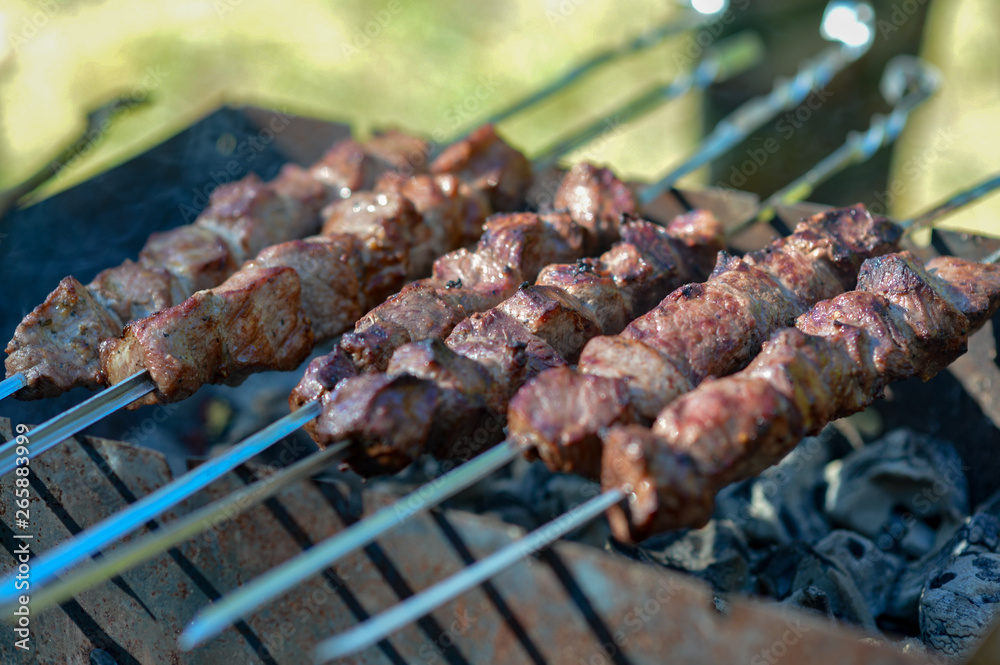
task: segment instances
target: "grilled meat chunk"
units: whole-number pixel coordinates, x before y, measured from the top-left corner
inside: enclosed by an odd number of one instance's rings
[[[633,416],[624,382],[597,376],[583,375],[582,381],[569,367],[561,367],[542,374],[531,383],[534,391],[519,391],[510,402],[509,417],[510,427],[519,431],[518,443],[532,446],[533,454],[542,458],[551,467],[564,472],[572,472],[589,477],[596,477],[600,471],[600,440],[596,433],[613,424],[633,422]],[[551,460],[548,455],[554,451],[556,455]],[[555,446],[548,445],[553,441],[557,442]]]
[[[1000,307],[1000,266],[977,264],[950,259],[921,268],[913,256],[906,252],[867,260],[859,272],[858,289],[819,303],[798,319],[795,328],[785,328],[773,336],[750,366],[735,375],[705,383],[661,411],[652,430],[614,427],[606,434],[602,467],[603,486],[625,488],[635,495],[626,508],[618,507],[611,514],[616,537],[636,541],[664,529],[701,526],[711,515],[713,494],[727,484],[756,473],[781,459],[805,435],[817,432],[830,420],[862,410],[880,396],[889,382],[914,377],[928,378],[965,352],[967,338]]]
[[[497,309],[519,321],[531,332],[543,339],[568,362],[575,363],[583,347],[589,339],[600,334],[600,327],[597,321],[578,299],[555,287],[549,286],[525,286],[499,305]]]
[[[205,383],[239,384],[251,373],[265,369],[290,370],[305,360],[312,346],[313,339],[308,319],[300,306],[300,281],[294,269],[288,267],[244,268],[216,289],[200,291],[183,303],[127,325],[120,336],[103,341],[100,349],[102,365],[111,383],[117,383],[140,370],[147,369],[157,389],[129,406],[176,401],[186,398]]]
[[[360,241],[351,235],[332,234],[325,236],[316,236],[301,240],[295,240],[268,247],[244,267],[264,268],[282,266],[293,268],[299,276],[302,308],[309,319],[316,343],[330,339],[348,328],[362,313],[366,295],[361,290],[359,277],[364,275],[360,254]]]
[[[427,284],[412,284],[374,309],[358,321],[354,331],[343,335],[340,346],[352,360],[359,372],[374,371],[384,371],[394,350],[412,340],[435,339],[444,339],[458,322],[465,318],[466,312],[456,300],[445,290],[435,288]]]
[[[324,210],[324,222],[322,231],[323,235],[340,234],[352,235],[359,240],[361,249],[361,263],[365,269],[361,287],[368,303],[380,302],[403,286],[410,273],[408,258],[410,248],[426,240],[427,230],[421,223],[420,217],[410,201],[400,195],[391,193],[359,192],[342,201],[336,202]]]
[[[597,259],[580,259],[574,264],[551,264],[541,271],[536,282],[539,285],[559,288],[568,295],[578,299],[594,320],[600,323],[602,335],[613,335],[622,331],[628,321],[625,302],[610,273],[603,269]]]
[[[318,444],[323,447],[345,440],[354,442],[345,462],[361,474],[391,473],[407,466],[419,455],[431,429],[431,423],[424,415],[433,410],[438,398],[438,390],[433,382],[406,375],[392,377],[378,372],[344,380],[334,391],[325,393],[322,398],[323,412],[316,422],[314,432]]]
[[[29,382],[17,395],[23,399],[35,399],[54,396],[78,386],[94,389],[103,384],[104,379],[99,362],[93,362],[101,339],[117,334],[121,324],[106,308],[99,303],[85,286],[72,277],[65,277],[53,292],[20,323],[6,349],[8,356],[5,363],[8,375],[22,371]]]
[[[524,200],[532,179],[530,162],[523,155],[506,144],[496,133],[492,126],[485,125],[473,131],[468,137],[447,147],[430,165],[430,171],[435,174],[452,173],[459,177],[468,187],[485,194],[489,198],[491,209],[498,211],[511,211]]]
[[[585,163],[579,163],[574,166],[562,180],[553,200],[553,206],[558,210],[566,210],[586,230],[588,249],[591,253],[599,247],[607,247],[618,239],[619,225],[623,215],[635,215],[638,210],[630,189],[615,177],[610,170]]]

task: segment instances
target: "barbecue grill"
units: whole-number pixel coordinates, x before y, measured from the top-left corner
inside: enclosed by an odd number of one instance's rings
[[[518,531],[490,519],[446,510],[414,518],[287,597],[257,613],[205,647],[185,655],[177,652],[174,639],[196,610],[392,500],[385,492],[363,489],[347,480],[297,481],[260,508],[243,513],[159,557],[39,616],[33,625],[40,663],[56,652],[55,663],[70,654],[100,662],[209,662],[235,657],[268,662],[299,662],[312,646],[513,540]],[[612,557],[572,543],[560,543],[537,558],[526,557],[517,567],[358,656],[354,662],[659,662],[665,653],[682,662],[780,657],[799,659],[818,653],[835,653],[846,662],[918,662],[885,646],[862,642],[856,634],[811,617],[748,600],[715,597],[708,588],[682,576]],[[165,484],[171,475],[162,457],[127,443],[81,437],[32,461],[34,552],[43,551]],[[996,410],[989,388],[996,370],[990,329],[973,338],[970,352],[951,368],[951,379],[943,376],[926,385],[902,384],[880,411],[887,427],[898,423],[930,431],[939,426],[940,413],[974,413],[974,417],[956,418],[975,438],[948,431],[948,437],[978,444],[961,452],[972,468],[973,496],[985,497],[991,490],[987,441],[995,440]],[[726,226],[734,227],[758,210],[754,196],[732,191],[672,189],[649,202],[643,213],[663,223],[692,208],[710,209]],[[203,133],[251,131],[269,121],[266,110],[222,111],[176,140],[174,149],[185,150]],[[241,466],[159,520],[164,525],[271,472],[255,466]],[[758,226],[732,240],[735,250],[754,249],[823,205],[778,205],[770,227]],[[306,161],[305,137],[346,135],[348,128],[295,118],[277,143],[279,151]],[[926,258],[943,249],[968,258],[982,258],[996,248],[997,242],[936,232],[933,247],[919,251]],[[72,191],[19,214],[55,220],[60,211],[75,205]],[[3,520],[10,544],[17,529],[11,476],[4,480]],[[150,420],[192,417],[190,404]],[[918,423],[911,412],[914,404],[934,405]],[[137,166],[129,163],[107,176],[122,177]],[[20,655],[9,644],[0,646],[12,661]],[[14,545],[3,569],[15,569]],[[262,388],[259,383],[240,389],[251,395]]]

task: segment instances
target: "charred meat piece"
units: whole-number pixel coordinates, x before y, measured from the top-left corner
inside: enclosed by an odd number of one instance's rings
[[[360,242],[352,235],[332,234],[291,241],[268,247],[244,267],[257,267],[264,268],[282,266],[293,268],[300,278],[302,307],[310,321],[316,343],[327,340],[347,329],[362,314],[365,296],[360,287],[359,277],[364,275],[360,254]]]
[[[574,264],[554,264],[547,266],[540,273],[536,283],[540,285],[557,287],[568,295],[578,299],[595,320],[601,324],[601,333],[605,335],[613,335],[622,331],[628,321],[626,308],[624,300],[612,277],[602,268],[596,259],[582,259]]]
[[[964,352],[969,334],[983,325],[1000,305],[1000,266],[977,264],[951,259],[930,263],[925,271],[911,254],[905,252],[868,260],[861,268],[857,290],[820,302],[797,320],[795,328],[785,328],[772,337],[755,360],[740,373],[704,384],[661,411],[652,430],[613,427],[605,437],[601,484],[635,493],[627,508],[612,510],[612,525],[618,539],[637,540],[666,529],[699,526],[711,516],[713,495],[723,486],[756,473],[781,459],[804,436],[816,432],[831,420],[863,409],[880,396],[889,382],[915,377],[929,378]]]
[[[53,292],[20,323],[6,349],[8,356],[5,363],[8,375],[23,372],[29,384],[17,394],[21,399],[35,399],[54,396],[78,386],[94,389],[104,384],[104,377],[96,355],[100,340],[118,334],[121,324],[106,308],[97,301],[87,288],[72,277],[65,277]]]
[[[634,420],[624,381],[586,375],[581,379],[569,367],[561,367],[542,374],[532,382],[533,391],[519,391],[511,401],[509,413],[510,428],[518,430],[518,443],[532,447],[533,452],[556,470],[575,473],[593,478],[600,473],[600,442],[597,432],[616,423],[628,423]],[[551,460],[548,455],[554,451],[556,455]]]
[[[438,399],[438,390],[433,382],[406,375],[391,377],[385,374],[375,373],[344,380],[333,392],[324,393],[322,400],[323,410],[313,430],[317,443],[323,447],[345,440],[353,442],[345,462],[360,473],[370,475],[377,473],[392,473],[410,464],[421,452],[431,430],[431,424],[425,414],[432,411]]]
[[[473,314],[456,326],[445,342],[449,347],[466,346],[469,340],[484,338],[505,343],[514,346],[524,346],[527,357],[527,378],[532,377],[550,368],[565,365],[566,361],[548,344],[540,337],[534,334],[521,322],[497,308],[485,312]]]
[[[394,350],[412,340],[435,339],[444,339],[458,322],[465,318],[466,312],[446,290],[436,289],[426,284],[415,284],[409,286],[364,316],[356,325],[355,330],[343,336],[340,346],[352,359],[358,371],[384,371]]]
[[[492,209],[500,212],[514,210],[524,199],[532,179],[530,162],[519,152],[513,149],[498,136],[492,126],[485,125],[473,131],[468,137],[447,147],[430,165],[430,171],[435,174],[453,173],[472,189],[487,194]]]
[[[623,215],[635,215],[638,209],[631,191],[610,170],[585,163],[579,163],[573,167],[563,179],[554,197],[553,206],[558,210],[566,210],[587,232],[588,250],[593,251],[599,247],[605,247],[618,240],[619,225]]]
[[[509,266],[516,269],[525,281],[534,281],[542,268],[549,264],[575,260],[583,254],[583,232],[566,213],[550,213],[539,215],[532,213],[519,213],[506,215],[494,215],[487,222],[477,248],[477,253],[490,254]]]
[[[555,287],[549,286],[525,286],[499,305],[497,309],[522,323],[529,331],[545,340],[554,350],[570,363],[576,362],[583,347],[589,339],[600,334],[600,327],[597,321],[578,299]]]
[[[338,142],[325,153],[321,159],[310,168],[310,176],[320,182],[341,198],[348,198],[354,192],[372,189],[379,178],[389,171],[395,170],[410,175],[426,171],[425,165],[429,147],[424,140],[395,131],[391,131],[376,136],[364,143],[349,139]]]
[[[120,336],[103,341],[100,348],[102,365],[110,383],[117,383],[141,370],[147,370],[157,389],[129,406],[176,401],[186,398],[205,383],[239,384],[251,373],[265,369],[290,370],[305,360],[312,346],[313,339],[308,320],[300,305],[300,281],[294,269],[287,267],[251,268],[240,271],[216,289],[200,291],[183,303],[127,325]]]
[[[421,217],[429,236],[426,241],[411,248],[409,257],[412,275],[428,275],[436,258],[448,252],[469,243],[468,237],[472,234],[477,240],[489,210],[478,202],[471,204],[460,192],[460,181],[452,174],[429,175],[425,174],[406,178],[396,172],[390,172],[381,178],[375,189],[381,192],[394,192],[410,200]]]
[[[344,200],[331,204],[324,212],[323,235],[342,234],[355,236],[360,243],[362,257],[361,262],[365,269],[361,287],[368,303],[380,302],[400,288],[405,282],[410,272],[408,258],[410,248],[426,239],[426,228],[422,226],[420,217],[410,201],[400,195],[391,193],[359,192]]]

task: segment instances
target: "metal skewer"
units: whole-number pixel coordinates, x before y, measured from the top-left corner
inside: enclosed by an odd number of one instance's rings
[[[212,481],[251,459],[320,414],[319,402],[310,402],[233,447],[222,455],[169,483],[150,495],[40,556],[32,566],[32,584],[36,590],[111,543],[138,528],[202,489]],[[0,580],[0,607],[18,596],[14,586],[14,578]],[[64,438],[80,430],[50,421],[44,426],[54,431]],[[0,449],[0,470],[14,463],[13,448]],[[153,389],[148,381],[147,374],[143,371],[131,377],[148,392]],[[34,431],[27,434],[30,457],[37,455],[38,445]],[[43,440],[46,450],[60,441],[55,433]],[[86,404],[100,400],[106,392],[91,398]],[[58,415],[53,421],[60,421]]]
[[[391,505],[322,542],[227,595],[197,616],[191,628],[191,644],[197,644],[219,633],[235,621],[283,594],[298,584],[366,545],[412,516],[427,511],[511,462],[524,452],[524,448],[508,440],[418,489]],[[792,183],[764,201],[760,212],[737,228],[771,218],[762,214],[774,211],[775,206],[791,204],[805,199],[818,184],[844,169],[869,158],[883,145],[891,142],[899,135],[911,110],[927,99],[936,89],[938,81],[936,71],[925,67],[918,59],[902,59],[889,65],[883,84],[898,91],[888,96],[897,98],[899,106],[888,119],[876,116],[869,131],[862,135],[852,133],[844,145]],[[221,500],[215,503],[220,513],[231,509],[229,502]],[[157,551],[164,551],[169,546],[164,543]],[[950,199],[940,207],[953,205]],[[908,88],[916,88],[904,96]]]
[[[515,564],[520,560],[547,546],[562,536],[596,518],[604,511],[625,499],[627,490],[615,488],[607,491],[568,512],[442,581],[398,603],[391,608],[338,635],[321,642],[314,651],[314,663],[324,663],[337,658],[342,658],[371,646]],[[180,637],[182,648],[189,644],[194,645],[193,637],[199,634],[201,627],[197,622],[189,626]],[[1000,250],[980,261],[986,263],[1000,262]]]
[[[27,378],[20,372],[0,381],[0,400],[12,394],[27,384]]]

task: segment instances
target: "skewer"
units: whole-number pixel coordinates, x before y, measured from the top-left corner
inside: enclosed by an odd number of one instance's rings
[[[715,48],[705,51],[705,59],[696,75],[686,74],[665,89],[657,88],[655,100],[641,99],[637,107],[635,101],[628,103],[625,108],[612,112],[612,117],[625,113],[631,119],[651,110],[657,104],[661,104],[697,89],[704,89],[714,82],[724,80],[751,67],[762,59],[763,54],[760,39],[755,35],[739,34],[718,44]],[[155,385],[149,378],[148,372],[144,370],[129,378],[138,386],[131,400],[124,400],[117,391],[119,384],[101,391],[77,407],[61,413],[27,434],[30,460],[48,450],[70,436],[155,389]],[[536,171],[557,160],[564,150],[574,150],[593,138],[589,128],[546,152],[542,162],[532,162]],[[11,442],[0,447],[0,477],[15,469],[14,446]],[[596,121],[595,126],[604,127],[604,119]]]
[[[707,24],[720,17],[728,10],[730,0],[721,0],[716,7],[705,9],[692,5],[678,19],[671,19],[635,37],[623,44],[606,48],[570,70],[544,87],[490,116],[483,124],[496,124],[553,96],[595,69],[614,61],[656,46],[672,35]],[[707,87],[710,83],[731,77],[758,63],[762,57],[759,37],[752,45],[750,37],[738,36],[732,40],[742,39],[741,45],[746,50],[740,54],[733,54],[721,45],[705,53],[706,60],[699,68],[700,75],[693,81],[687,81],[687,75],[683,76],[677,81],[687,83],[688,87],[671,91],[663,90],[662,102],[672,99],[693,89]],[[51,177],[53,165],[65,163],[66,159],[58,158],[30,179],[8,192],[0,192],[0,218],[11,204]],[[88,124],[94,126],[124,105],[145,104],[143,99],[119,98],[89,114]],[[597,136],[580,134],[568,140],[565,148],[558,147],[546,150],[545,155],[554,160]],[[0,401],[28,384],[25,378],[20,372],[0,382]],[[715,78],[706,78],[712,63],[717,63]],[[79,150],[79,145],[75,144],[62,153],[73,155]],[[461,134],[457,141],[467,137],[475,127]],[[438,144],[433,152],[439,151],[442,146]],[[619,113],[629,113],[626,108]],[[640,110],[637,115],[650,109]],[[542,167],[551,165],[543,162]]]
[[[703,144],[701,159],[689,159],[656,183],[647,187],[639,196],[640,203],[646,206],[675,184],[679,179],[705,165],[717,155],[726,152],[734,147],[780,112],[798,106],[815,89],[822,89],[843,69],[866,53],[874,39],[874,11],[867,3],[842,2],[835,0],[827,5],[821,29],[823,37],[837,43],[802,65],[792,80],[778,79],[770,94],[750,101],[719,122]]]
[[[377,643],[402,628],[515,564],[521,559],[546,546],[562,535],[581,526],[600,515],[599,505],[609,509],[626,498],[626,492],[618,488],[612,488],[521,538],[467,567],[461,571],[354,627],[319,644],[314,651],[315,662],[320,663],[347,656]],[[200,635],[201,625],[195,624],[188,627],[180,637],[181,645],[195,644],[193,637]],[[1000,251],[985,259],[980,263],[993,263],[1000,258]],[[244,585],[240,591],[248,590]]]
[[[23,374],[17,373],[0,382],[0,400],[12,394],[27,384],[27,381]]]
[[[164,486],[149,496],[49,551],[34,563],[32,569],[32,581],[36,589],[111,543],[156,517],[203,488],[212,481],[251,459],[279,441],[285,436],[320,414],[319,402],[315,401],[280,419],[218,457]],[[49,435],[40,445],[32,431],[27,435],[30,459],[52,447],[62,440]],[[0,606],[17,597],[13,578],[0,582]],[[0,469],[10,466],[16,460],[9,445],[0,450]],[[138,381],[145,380],[147,376],[145,371],[131,377]],[[100,393],[88,402],[98,400],[106,393]],[[78,429],[62,436],[72,436]],[[212,476],[204,470],[210,466]],[[60,427],[59,433],[69,430]]]

